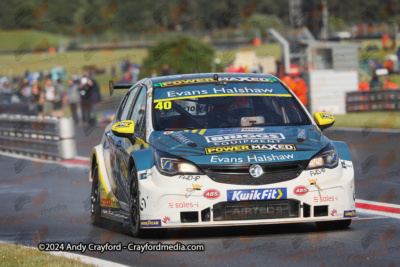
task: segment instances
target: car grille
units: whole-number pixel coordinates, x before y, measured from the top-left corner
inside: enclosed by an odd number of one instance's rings
[[[264,169],[264,174],[257,178],[253,178],[249,173],[249,169],[252,164],[228,165],[200,165],[200,167],[208,177],[214,181],[219,183],[243,185],[262,185],[282,182],[294,179],[299,176],[304,169],[308,165],[308,160],[304,161],[287,162],[277,163],[268,163],[258,164]]]
[[[265,219],[295,218],[300,216],[300,201],[294,200],[288,199],[290,200],[273,200],[251,201],[229,202],[222,202],[218,203],[213,206],[213,220],[216,221],[247,220]]]

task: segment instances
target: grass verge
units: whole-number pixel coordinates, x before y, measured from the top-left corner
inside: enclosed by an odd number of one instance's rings
[[[42,252],[36,249],[28,248],[22,245],[14,244],[0,243],[0,265],[3,266],[67,266],[96,266],[83,263],[78,260],[71,259],[59,256],[55,256],[50,254],[51,253]]]
[[[392,112],[388,111],[373,111],[369,112],[359,112],[349,113],[345,115],[334,115],[335,119],[334,127],[341,127],[364,128],[369,128],[392,129],[400,129],[400,111],[396,111]]]

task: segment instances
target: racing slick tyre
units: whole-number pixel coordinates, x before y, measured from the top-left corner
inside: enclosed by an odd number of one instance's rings
[[[103,219],[101,217],[100,195],[100,188],[98,170],[98,166],[96,165],[93,169],[92,175],[92,179],[91,200],[91,223],[96,226],[98,226],[102,224],[103,223]]]
[[[347,220],[328,221],[318,222],[316,222],[316,225],[319,230],[323,230],[338,229],[344,229],[350,226],[352,220],[350,219]]]
[[[153,237],[155,235],[159,237],[166,235],[166,229],[155,229],[149,230],[140,228],[140,203],[139,188],[138,181],[136,171],[133,167],[130,172],[131,182],[130,192],[129,207],[130,210],[129,215],[129,222],[131,230],[132,236],[138,238],[143,238],[147,237],[151,233]]]
[[[136,171],[133,167],[130,172],[131,184],[130,190],[129,207],[129,222],[131,230],[132,236],[137,238],[146,236],[145,235],[145,230],[140,228],[140,207],[139,209],[140,201],[139,197],[138,181],[136,176]]]

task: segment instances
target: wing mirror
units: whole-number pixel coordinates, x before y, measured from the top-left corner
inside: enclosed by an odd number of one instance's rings
[[[335,120],[333,116],[331,114],[324,112],[318,112],[314,113],[314,119],[316,123],[319,127],[321,131],[330,127],[334,124]]]
[[[131,120],[124,120],[126,121],[121,121],[114,124],[111,129],[114,135],[119,137],[131,139],[135,137],[133,136],[134,132],[134,122]]]

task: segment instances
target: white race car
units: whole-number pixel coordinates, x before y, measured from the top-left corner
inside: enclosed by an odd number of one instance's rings
[[[253,74],[220,74],[180,75],[144,79],[135,84],[110,84],[111,93],[116,89],[129,89],[122,101],[111,124],[106,129],[101,143],[93,149],[91,157],[92,204],[91,215],[93,223],[97,224],[105,218],[130,223],[133,236],[137,237],[155,229],[187,227],[220,226],[314,222],[320,227],[348,227],[356,214],[355,210],[354,171],[347,143],[331,141],[322,134],[322,130],[331,126],[334,122],[333,116],[323,112],[315,113],[313,118],[289,88],[274,76]]]

